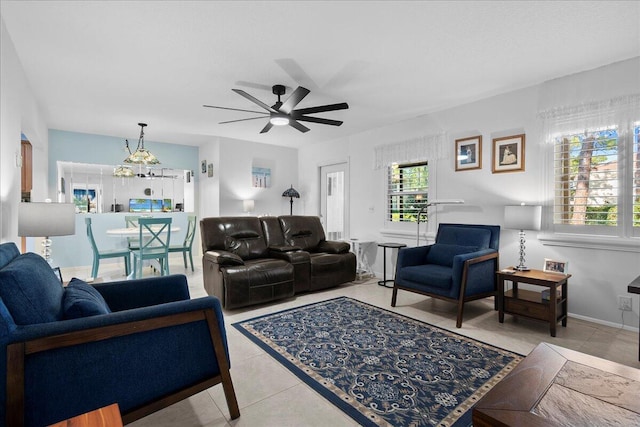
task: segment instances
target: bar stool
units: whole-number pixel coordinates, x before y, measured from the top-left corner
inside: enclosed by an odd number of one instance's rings
[[[383,248],[383,280],[378,281],[378,285],[387,287],[388,288],[393,288],[393,286],[387,286],[386,283],[394,283],[394,278],[390,279],[386,279],[387,276],[386,271],[386,252],[387,248],[394,249],[398,249],[403,248],[407,246],[406,244],[398,243],[379,243],[378,246]]]

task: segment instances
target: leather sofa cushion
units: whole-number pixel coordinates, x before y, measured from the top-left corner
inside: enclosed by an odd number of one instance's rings
[[[453,267],[453,258],[457,255],[469,253],[478,251],[478,247],[474,246],[467,246],[447,244],[439,243],[435,243],[429,247],[429,250],[426,257],[426,262],[429,264],[435,264],[448,267]]]
[[[488,248],[490,247],[491,235],[491,231],[487,229],[464,227],[446,226],[448,227],[440,227],[436,238],[436,242],[439,243],[464,246],[474,246],[481,249]]]
[[[16,324],[24,325],[53,322],[63,319],[63,308],[62,303],[64,292],[63,286],[49,264],[40,255],[33,253],[25,253],[15,258],[0,271],[0,296],[7,307]]]
[[[323,227],[318,217],[310,216],[281,216],[279,219],[286,244],[299,247],[303,250],[311,252],[316,252],[318,246],[321,242],[326,240]]]
[[[65,289],[63,301],[65,319],[72,319],[111,313],[111,310],[102,296],[94,287],[79,279],[73,278]]]
[[[236,254],[243,260],[262,258],[268,256],[268,250],[266,242],[264,238],[261,223],[257,217],[212,217],[202,219],[200,223],[202,248],[204,254],[208,251],[223,250]]]

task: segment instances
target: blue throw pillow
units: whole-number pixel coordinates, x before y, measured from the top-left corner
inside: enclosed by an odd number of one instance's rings
[[[62,319],[62,302],[64,291],[59,279],[42,256],[29,252],[15,258],[0,270],[0,296],[7,307],[15,323],[21,325],[26,325],[58,321]]]
[[[478,247],[474,246],[466,246],[437,243],[432,245],[431,246],[426,259],[428,264],[436,264],[438,265],[452,267],[454,256],[478,251]]]
[[[103,297],[94,287],[79,279],[73,278],[65,289],[64,298],[64,315],[65,319],[72,319],[111,313],[111,311]]]

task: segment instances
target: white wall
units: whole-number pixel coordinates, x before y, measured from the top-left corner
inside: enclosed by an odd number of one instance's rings
[[[41,116],[40,109],[30,87],[24,76],[24,72],[10,37],[5,27],[4,21],[0,20],[0,210],[0,242],[20,242],[17,233],[17,211],[21,196],[21,171],[16,162],[16,156],[20,154],[21,132],[27,136],[33,147],[33,181],[32,200],[42,200],[46,197],[48,142],[47,128]]]
[[[375,146],[408,140],[416,137],[446,132],[451,148],[449,158],[431,162],[432,171],[430,193],[430,199],[464,198],[466,204],[431,207],[428,228],[432,234],[440,222],[503,224],[504,205],[522,202],[545,204],[545,173],[540,122],[536,118],[537,112],[552,106],[573,105],[589,100],[607,99],[625,93],[640,93],[640,59],[635,59],[494,97],[331,142],[306,146],[299,150],[300,187],[308,195],[304,201],[305,214],[317,215],[319,211],[319,193],[318,170],[321,165],[339,161],[350,161],[350,221],[351,237],[370,238],[379,242],[393,241],[416,245],[416,224],[385,224],[385,205],[386,171],[373,169]],[[527,265],[541,269],[544,258],[568,260],[570,269],[569,310],[572,315],[614,325],[621,324],[621,313],[617,308],[617,295],[627,295],[626,287],[640,272],[640,252],[615,251],[541,245],[534,232],[527,233]],[[492,138],[526,133],[525,172],[492,174],[491,169]],[[454,139],[482,134],[482,169],[456,172],[454,165]],[[516,265],[518,257],[518,231],[503,229],[501,234],[500,259],[501,266]],[[377,274],[382,275],[382,255],[380,247],[367,252]],[[625,325],[638,326],[638,306],[636,298],[633,312],[625,314]]]
[[[294,200],[293,214],[302,214],[302,207],[298,202],[306,198],[306,194],[298,187],[298,150],[295,149],[226,138],[219,138],[219,154],[214,158],[218,165],[214,170],[214,178],[218,180],[219,186],[219,216],[226,216],[246,215],[243,211],[242,200],[251,199],[255,201],[255,209],[252,215],[289,215],[289,198],[282,198],[282,193],[292,185],[301,192],[301,199]],[[271,168],[271,186],[267,188],[261,188],[253,187],[251,178],[252,166]],[[214,216],[215,208],[211,212],[203,211],[209,216]],[[203,179],[206,184],[211,178]]]

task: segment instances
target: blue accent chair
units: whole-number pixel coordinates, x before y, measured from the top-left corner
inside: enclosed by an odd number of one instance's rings
[[[186,276],[174,275],[92,285],[74,278],[65,288],[42,256],[32,253],[20,254],[14,243],[0,244],[0,366],[3,376],[0,386],[0,425],[16,427],[49,425],[114,403],[118,403],[125,424],[221,383],[225,394],[231,418],[236,419],[240,414],[229,370],[229,357],[223,316],[219,300],[213,296],[190,300]]]
[[[457,303],[457,316],[456,327],[461,328],[465,302],[497,295],[497,285],[496,272],[499,267],[499,248],[500,226],[494,225],[478,225],[441,223],[439,227],[434,244],[425,246],[399,249],[391,306],[396,307],[398,290],[405,290]],[[497,307],[497,299],[493,306]]]

